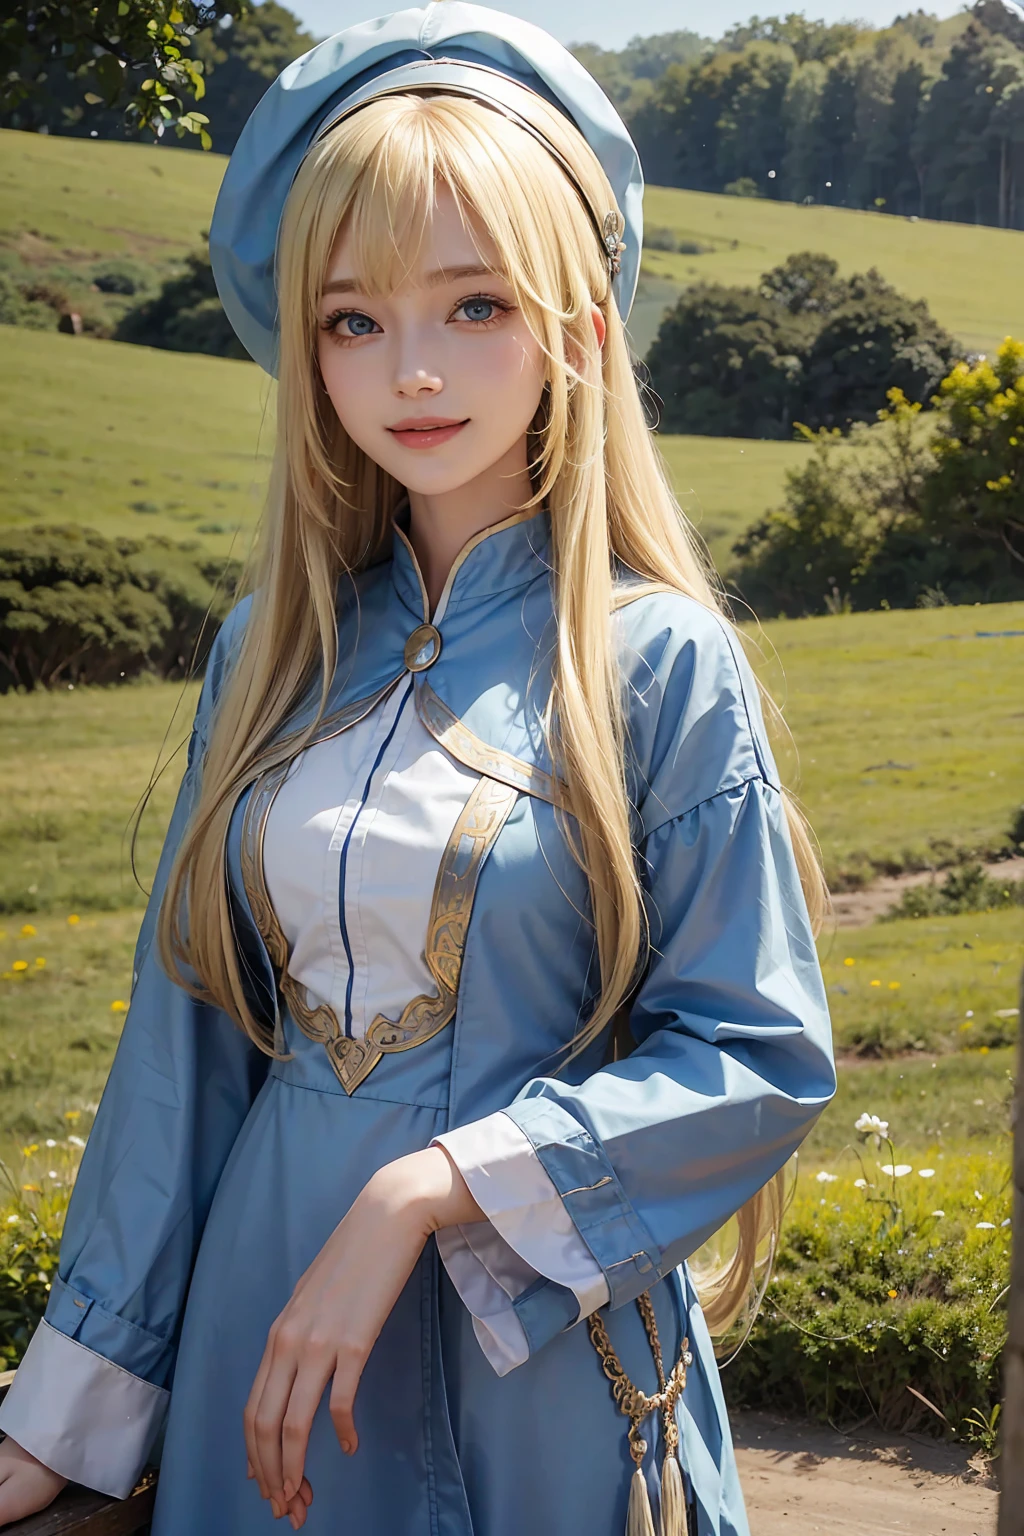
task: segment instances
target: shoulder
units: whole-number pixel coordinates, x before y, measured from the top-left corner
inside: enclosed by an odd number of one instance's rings
[[[778,788],[778,776],[765,729],[757,684],[737,632],[721,613],[680,592],[640,586],[634,581],[620,583],[616,592],[618,641],[638,808],[647,831],[658,821],[681,814],[720,793],[756,778]]]

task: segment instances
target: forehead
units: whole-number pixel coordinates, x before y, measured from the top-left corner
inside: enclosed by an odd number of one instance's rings
[[[373,203],[357,205],[338,231],[326,267],[324,282],[352,279],[373,290],[423,285],[431,275],[444,271],[477,266],[497,272],[501,266],[497,248],[478,213],[457,198],[447,185],[440,183],[418,215],[396,225],[392,217],[377,218]]]

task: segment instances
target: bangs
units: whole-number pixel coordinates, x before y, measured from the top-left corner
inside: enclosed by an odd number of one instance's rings
[[[419,265],[441,186],[450,190],[482,262],[500,272],[510,283],[532,329],[547,330],[540,312],[563,323],[592,291],[586,260],[566,260],[572,239],[552,240],[553,231],[569,232],[580,225],[579,197],[546,149],[499,113],[473,100],[439,94],[398,96],[376,100],[337,127],[308,158],[315,162],[309,192],[316,199],[306,273],[308,301],[314,312],[319,305],[325,273],[339,233],[349,237],[354,276],[368,296],[387,296],[402,287]],[[490,239],[490,254],[480,249],[482,236]]]

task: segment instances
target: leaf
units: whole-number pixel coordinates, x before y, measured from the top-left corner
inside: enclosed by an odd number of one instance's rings
[[[200,142],[203,150],[207,151],[212,149],[213,143],[211,136],[205,129],[200,129]]]
[[[914,1387],[908,1384],[906,1389],[948,1425],[949,1421],[944,1413],[929,1399],[922,1393]]]

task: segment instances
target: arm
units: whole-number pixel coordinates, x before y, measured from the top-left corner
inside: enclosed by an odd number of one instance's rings
[[[198,1003],[166,977],[152,942],[155,919],[173,857],[194,802],[206,731],[227,642],[219,639],[207,675],[189,748],[189,757],[137,946],[132,1002],[70,1203],[48,1306],[0,1412],[0,1427],[53,1471],[103,1492],[124,1498],[135,1483],[164,1417],[183,1304],[199,1239],[225,1160],[264,1076],[266,1059],[220,1010]]]

